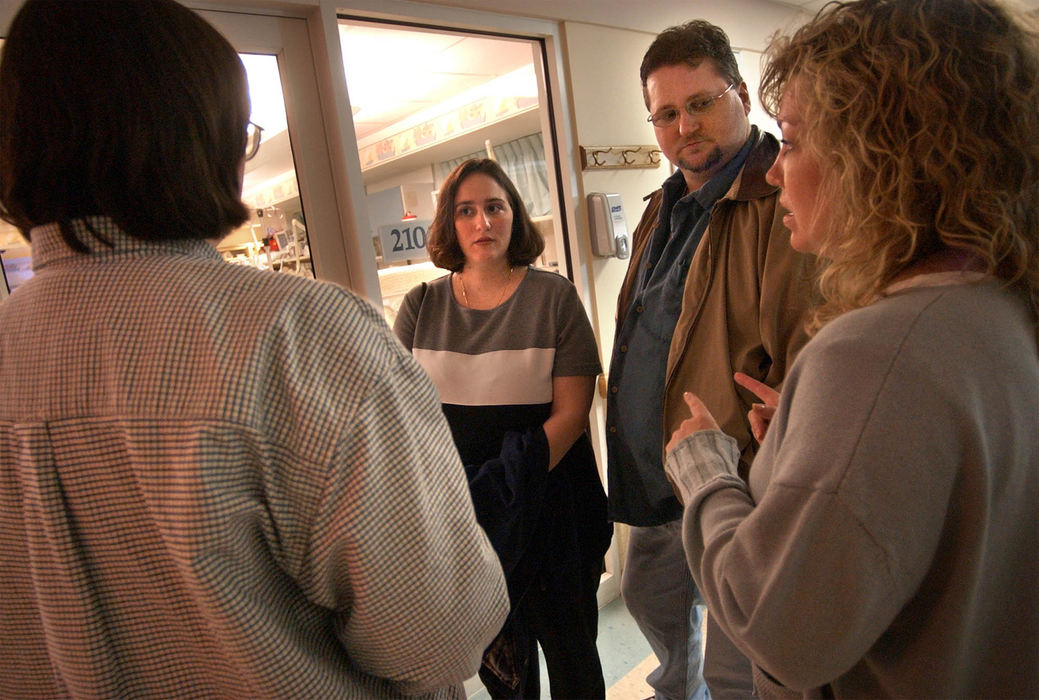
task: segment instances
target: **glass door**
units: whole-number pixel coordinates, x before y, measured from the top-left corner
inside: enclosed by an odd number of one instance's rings
[[[424,245],[440,185],[454,167],[469,157],[487,157],[496,159],[517,186],[531,216],[545,238],[545,251],[535,266],[568,275],[563,219],[554,208],[554,143],[542,125],[548,122],[542,46],[537,40],[499,34],[469,33],[340,17],[339,34],[368,211],[370,251],[375,260],[385,316],[391,326],[404,294],[415,285],[447,273],[429,263]]]
[[[268,16],[218,11],[199,11],[202,16],[224,34],[240,53],[248,75],[253,122],[262,128],[259,152],[247,165],[242,197],[252,210],[250,221],[227,237],[219,246],[226,259],[235,263],[252,265],[281,274],[292,274],[333,281],[364,293],[363,275],[350,268],[344,225],[332,176],[331,155],[316,78],[307,21],[302,18]]]
[[[392,14],[392,21],[381,14],[362,16],[339,15],[339,38],[359,163],[356,173],[364,181],[360,196],[367,204],[367,227],[359,230],[361,254],[374,261],[385,318],[392,325],[404,295],[415,285],[447,273],[430,264],[423,248],[439,185],[454,166],[467,157],[494,157],[516,184],[545,240],[545,253],[536,264],[568,277],[582,290],[589,290],[588,268],[582,261],[581,246],[567,233],[577,226],[573,183],[566,182],[572,165],[560,141],[568,138],[566,107],[562,100],[564,76],[557,52],[560,40],[553,25],[498,15],[475,17],[440,7],[432,9],[385,0],[369,9]],[[619,595],[620,556],[617,548],[610,548],[598,596],[601,604]],[[601,456],[601,406],[592,406],[592,432]]]
[[[256,155],[246,163],[242,199],[250,208],[250,220],[219,243],[218,248],[229,262],[250,265],[261,269],[313,278],[314,269],[305,216],[293,159],[277,56],[261,54],[239,54],[247,71],[251,106],[250,120],[259,131],[260,147]]]

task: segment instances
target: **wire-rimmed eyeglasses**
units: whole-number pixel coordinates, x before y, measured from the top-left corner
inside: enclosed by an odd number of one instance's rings
[[[694,97],[685,104],[683,109],[689,116],[697,116],[707,113],[717,101],[735,87],[735,83],[730,83],[727,88],[716,96],[704,98]],[[646,120],[659,128],[671,125],[678,119],[680,112],[679,108],[669,107],[649,115]]]
[[[250,121],[247,126],[247,140],[245,152],[245,161],[250,160],[256,156],[260,146],[263,128],[256,124]]]

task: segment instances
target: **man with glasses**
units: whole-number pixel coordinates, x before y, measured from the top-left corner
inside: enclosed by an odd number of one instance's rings
[[[659,699],[750,697],[752,690],[749,664],[708,616],[706,659],[701,659],[702,600],[687,567],[681,539],[681,509],[663,470],[663,445],[688,412],[681,395],[688,390],[702,397],[727,434],[737,437],[741,450],[741,475],[746,478],[755,447],[746,415],[755,397],[733,381],[737,370],[776,388],[806,338],[803,326],[809,275],[806,259],[791,249],[777,190],[764,179],[780,148],[775,138],[749,124],[750,98],[724,31],[700,20],[664,30],[651,44],[641,65],[642,90],[660,149],[677,170],[652,196],[633,235],[630,265],[620,293],[607,403],[607,434],[611,519],[631,525],[622,584],[623,598],[661,664],[647,679]]]

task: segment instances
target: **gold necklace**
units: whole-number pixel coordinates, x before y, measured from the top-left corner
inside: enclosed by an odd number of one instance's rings
[[[510,265],[507,273],[505,277],[505,281],[502,287],[502,290],[496,303],[492,308],[499,306],[503,301],[505,293],[508,289],[513,267]],[[458,273],[463,299],[466,308],[472,308],[469,302],[463,276],[461,273]]]

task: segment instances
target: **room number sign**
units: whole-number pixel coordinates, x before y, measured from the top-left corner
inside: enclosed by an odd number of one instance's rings
[[[429,258],[426,249],[428,232],[431,221],[414,220],[388,225],[383,225],[378,228],[383,260],[385,262],[396,262],[404,260],[416,260]]]

